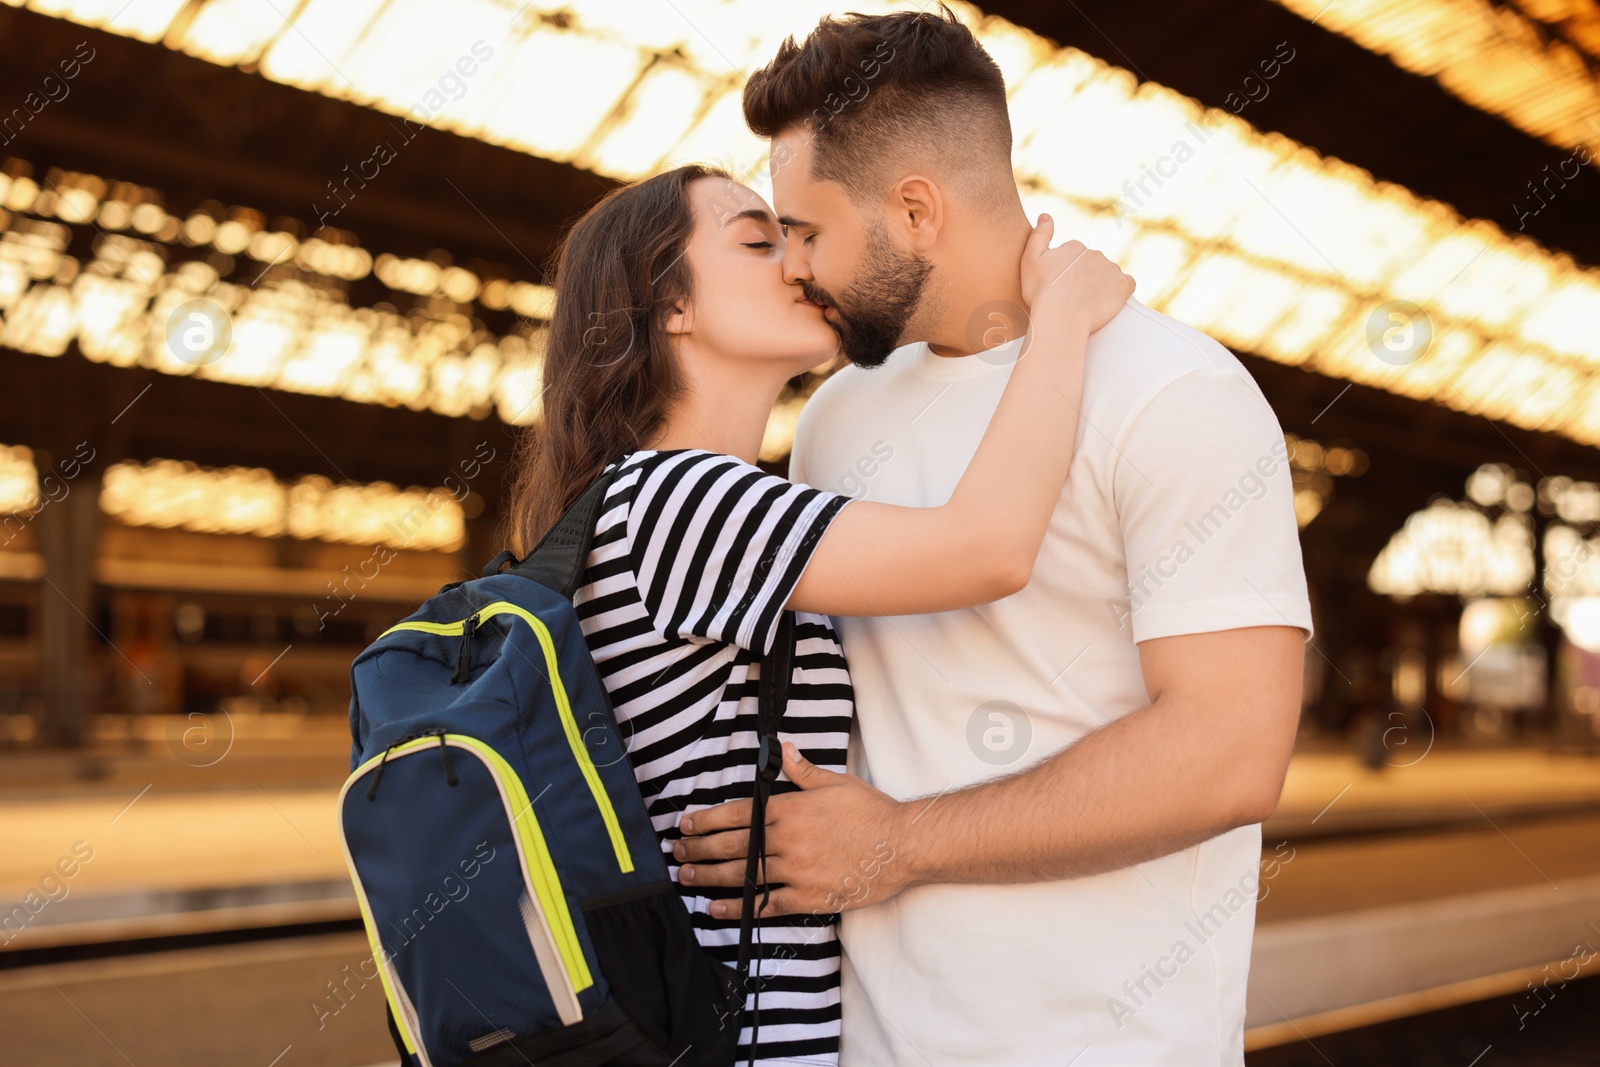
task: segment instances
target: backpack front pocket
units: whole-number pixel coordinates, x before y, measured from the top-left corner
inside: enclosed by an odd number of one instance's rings
[[[591,756],[584,742],[561,677],[555,641],[546,624],[530,611],[508,601],[498,600],[485,605],[467,618],[448,622],[403,621],[385,630],[380,639],[402,631],[417,631],[436,636],[460,639],[456,654],[457,682],[471,677],[471,640],[478,627],[497,616],[506,615],[521,619],[530,629],[538,642],[564,736],[597,807],[616,855],[620,872],[632,873],[634,866],[618,817]],[[391,668],[393,681],[405,686],[404,675],[399,668]]]
[[[363,763],[347,780],[338,800],[343,844],[374,958],[403,1040],[423,1065],[459,1062],[501,1044],[578,1023],[585,1017],[577,994],[595,984],[550,852],[520,778],[492,747],[471,736],[439,732],[406,741]]]

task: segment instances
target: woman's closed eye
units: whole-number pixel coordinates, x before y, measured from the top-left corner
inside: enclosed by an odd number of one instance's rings
[[[744,247],[767,249],[774,247],[773,243],[769,241],[761,241],[757,242],[747,242],[743,243]]]

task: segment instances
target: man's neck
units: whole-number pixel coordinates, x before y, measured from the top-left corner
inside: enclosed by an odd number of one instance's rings
[[[1020,264],[1022,252],[1032,228],[1019,205],[1014,215],[1010,213],[975,230],[971,239],[963,242],[963,249],[950,257],[955,268],[947,272],[943,307],[922,338],[935,356],[960,358],[1013,340],[1027,331],[1027,312],[1020,285]]]

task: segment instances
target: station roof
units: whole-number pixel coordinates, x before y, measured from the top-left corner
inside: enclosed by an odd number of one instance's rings
[[[18,10],[0,51],[69,57],[80,38],[97,49],[77,83],[91,99],[70,115],[45,113],[11,151],[39,166],[10,180],[13,214],[48,244],[51,224],[80,231],[124,266],[143,262],[148,290],[214,251],[239,260],[232,283],[266,279],[239,300],[287,328],[251,331],[261,345],[244,384],[452,418],[493,414],[508,425],[532,417],[546,254],[558,229],[608,187],[684,160],[721,161],[766,194],[765,149],[740,120],[739,88],[786,34],[803,34],[832,4],[688,3],[305,0],[293,5],[253,0],[5,0]],[[1095,0],[1069,5],[994,0],[983,8],[953,4],[1000,63],[1011,88],[1016,167],[1025,203],[1121,261],[1139,281],[1139,298],[1207,331],[1246,356],[1271,396],[1319,407],[1356,389],[1319,428],[1380,424],[1393,408],[1381,395],[1418,400],[1585,446],[1600,442],[1600,332],[1600,224],[1592,166],[1535,205],[1526,188],[1569,155],[1595,85],[1587,4],[1521,3],[1475,14],[1469,0],[1416,0],[1410,20],[1362,19],[1285,0],[1150,6]],[[1376,310],[1396,300],[1417,305],[1433,334],[1426,357],[1404,364],[1377,358],[1367,332]],[[42,307],[2,343],[24,353],[80,348],[84,306],[67,344],[48,337],[53,317]],[[381,180],[347,198],[335,189],[381,140],[399,149]],[[226,382],[240,367],[174,365],[149,344],[131,361],[198,382]],[[123,268],[120,279],[154,317],[159,301]],[[59,257],[86,243],[61,233]]]

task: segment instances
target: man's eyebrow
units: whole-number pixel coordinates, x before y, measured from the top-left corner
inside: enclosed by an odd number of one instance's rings
[[[780,215],[777,220],[779,224],[785,227],[808,228],[815,228],[815,224],[807,221],[798,219],[784,215]]]

